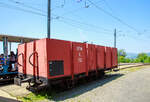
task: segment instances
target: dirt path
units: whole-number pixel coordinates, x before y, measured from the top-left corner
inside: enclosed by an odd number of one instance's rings
[[[79,88],[76,88],[70,91],[62,93],[58,95],[54,99],[54,101],[58,101],[73,102],[150,102],[150,66],[149,68],[145,68],[125,75],[124,76],[122,72],[114,74],[110,76],[108,75],[106,79],[93,82],[87,85],[84,85]]]
[[[0,102],[17,102],[16,98],[14,97],[13,97],[7,93],[1,90],[0,91]]]
[[[12,83],[8,83],[0,85],[0,102],[19,102],[17,101],[17,97],[19,97],[24,96],[30,93],[27,89],[26,91],[26,84],[23,84],[22,87],[12,84],[14,83],[10,84]],[[12,101],[9,101],[10,100]]]

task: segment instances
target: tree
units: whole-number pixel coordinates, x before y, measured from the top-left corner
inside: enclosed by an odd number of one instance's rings
[[[148,55],[145,53],[139,53],[137,57],[138,60],[139,58],[140,62],[144,63],[147,58],[148,60]]]
[[[121,56],[126,57],[127,54],[126,53],[124,49],[120,49],[118,52],[118,56]]]
[[[118,58],[118,62],[125,63],[126,61],[125,57],[123,56],[119,56]]]
[[[133,63],[139,63],[140,61],[141,60],[137,58],[135,59],[134,59]]]
[[[150,57],[147,57],[144,61],[144,63],[150,63]]]
[[[126,58],[126,53],[124,49],[120,49],[119,51],[118,49],[118,62],[121,63],[119,62],[123,63],[126,63],[126,59],[125,56]],[[128,59],[128,61],[129,61],[129,60]]]
[[[118,62],[121,63],[141,63],[139,62],[146,63],[150,63],[150,56],[147,55],[149,54],[143,53],[139,53],[137,57],[134,59],[126,58],[126,54],[127,55],[124,49],[120,49],[119,51],[118,49]]]
[[[131,59],[130,58],[126,58],[125,61],[127,63],[131,63]]]

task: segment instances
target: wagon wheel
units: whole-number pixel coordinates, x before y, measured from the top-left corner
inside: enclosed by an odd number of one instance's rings
[[[70,89],[74,88],[75,86],[75,81],[73,80],[68,79],[70,80],[66,80],[67,88]]]

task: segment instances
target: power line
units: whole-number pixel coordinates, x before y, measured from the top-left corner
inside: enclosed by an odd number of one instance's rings
[[[77,22],[77,23],[83,24],[83,25],[90,26],[90,27],[98,28],[98,29],[100,28],[103,29],[104,31],[112,31],[113,30],[106,29],[102,27],[99,27],[95,25],[90,24],[82,22],[61,16],[57,16],[56,14],[55,16],[59,17],[59,18],[67,19],[74,22]],[[14,0],[8,0],[11,1],[12,3],[15,3],[30,9],[29,8],[34,10],[39,11],[46,13],[47,12],[40,9],[25,4]],[[71,13],[71,12],[75,12],[77,9],[75,11],[71,11],[66,13]],[[101,2],[99,1],[95,3]],[[79,11],[79,8],[78,8]],[[45,15],[45,16],[47,16]],[[90,4],[89,4],[90,5]],[[53,14],[54,15],[54,14]],[[64,14],[63,14],[64,15]]]
[[[31,6],[19,1],[13,0],[7,0],[18,5],[21,5],[27,8],[28,8],[39,11],[43,13],[43,12],[46,13],[48,12],[46,11],[41,9]],[[51,9],[51,11],[56,10],[54,9],[62,8],[62,6],[56,6],[56,7]]]
[[[48,15],[44,15],[44,14],[33,11],[20,8],[21,7],[17,7],[10,5],[0,2],[0,4],[4,4],[1,6],[6,7],[12,9],[18,10],[30,13],[35,14],[41,16],[46,16]],[[70,21],[74,22],[88,26],[98,28],[97,26],[86,23],[74,20],[72,20],[72,19],[59,16],[55,15],[56,16],[61,18],[66,19]],[[39,9],[34,8],[37,10]],[[95,32],[97,33],[96,30]],[[60,20],[59,19],[59,21],[60,21]],[[87,31],[87,30],[86,29],[86,31]],[[107,30],[106,29],[106,31],[107,31]],[[93,32],[94,32],[94,31],[93,30]],[[107,34],[108,34],[108,33],[107,32]]]
[[[33,5],[36,6],[41,6],[41,3],[35,1],[38,1],[36,0],[17,0],[19,1],[23,1],[24,3],[28,3]],[[44,1],[42,0],[37,0],[40,1]]]
[[[30,13],[41,16],[47,16],[41,13],[30,10],[25,9],[11,5],[0,2],[1,5],[2,3],[1,7],[5,7],[11,9],[15,9],[16,10],[25,12]]]
[[[10,9],[13,9],[25,12],[35,14],[41,16],[43,16],[47,17],[47,15],[46,14],[42,14],[34,11],[23,9],[22,8],[11,5],[3,3],[0,3],[4,5],[2,6]],[[56,15],[54,16],[58,16],[55,18],[56,20],[57,17],[64,19],[66,19],[72,22],[73,22],[83,25],[91,27],[97,29],[95,28],[100,28],[98,27],[97,26],[86,23],[74,20],[69,18],[64,17],[60,16],[62,17]],[[107,31],[109,30],[103,29],[106,31]],[[54,19],[54,18],[55,17],[52,18],[50,19]],[[109,31],[111,31],[110,29]]]
[[[110,16],[121,23],[125,25],[129,28],[133,30],[139,34],[141,33],[136,29],[122,20],[119,18],[113,15],[109,12],[102,8],[103,7],[98,6],[90,0],[88,0],[91,4],[95,6],[98,10],[102,11],[106,14]]]
[[[76,25],[69,23],[66,21],[62,19],[57,20],[61,22],[62,22],[75,28],[83,29],[84,29],[84,31],[90,32],[88,31],[93,32],[100,34],[100,33],[100,31],[92,30],[92,31],[88,29],[82,28],[81,27],[80,25]],[[113,33],[110,33],[112,32],[108,33],[104,32],[106,33],[102,32],[101,33],[105,34],[109,34],[107,35],[111,36],[109,35]],[[79,28],[79,26],[80,26],[80,27]]]
[[[35,14],[41,16],[47,17],[48,16],[40,13],[38,13],[34,11],[23,9],[19,7],[17,7],[3,3],[0,2],[0,4],[4,4],[0,6],[8,8],[11,9],[13,9],[25,12]],[[78,23],[78,25],[83,25],[88,26],[92,28],[94,27],[96,30],[96,26],[86,23],[74,20],[69,18],[61,17],[61,18],[66,20],[69,21],[76,23]],[[93,31],[94,32],[99,33],[101,33],[94,30]],[[53,17],[53,18],[50,19],[57,19]],[[59,17],[56,15],[55,15],[55,16]],[[110,33],[105,33],[108,34]],[[86,30],[87,30],[87,29],[86,28]],[[104,32],[103,33],[104,35]]]
[[[113,10],[108,3],[107,0],[103,0],[105,4],[112,13],[115,12]]]
[[[73,22],[87,26],[97,29],[101,29],[100,28],[104,30],[105,32],[109,32],[113,30],[111,30],[99,27],[98,26],[87,23],[75,20],[67,17],[60,16],[54,15],[58,17],[58,19],[63,18],[61,19],[66,19]]]
[[[17,7],[3,3],[0,3],[6,6],[5,7],[12,9],[18,10],[26,12],[31,13],[42,16],[48,16],[34,11],[23,9],[19,7]],[[72,22],[77,23],[81,25],[89,26],[89,27],[94,28],[97,29],[95,28],[99,29],[99,27],[97,27],[97,26],[86,23],[74,20],[69,18],[64,17],[60,16],[62,17],[56,15],[54,16],[57,16],[56,19],[57,17],[68,20]],[[110,32],[111,30],[106,29],[102,29],[105,31]],[[24,6],[23,4],[22,6]],[[37,8],[36,10],[38,10]],[[95,30],[95,32],[96,32],[96,31]],[[103,31],[103,33],[104,33],[104,32]],[[107,34],[108,34],[108,33],[107,32]]]
[[[136,41],[137,42],[141,41],[145,41],[145,39],[141,39],[141,37],[139,38],[140,37],[136,37],[132,35],[131,34],[127,36],[126,34],[123,34],[120,35],[116,35],[119,36],[120,36],[120,37],[117,38],[121,38],[121,36],[121,35],[123,36],[123,39],[126,37],[130,38]],[[121,32],[123,32],[122,30]],[[118,41],[118,40],[117,39],[117,41]]]
[[[66,17],[63,16],[70,13],[75,13],[76,11],[81,10],[81,8],[77,8],[77,9],[72,10],[63,14],[59,16],[60,15],[52,14],[58,18],[61,18],[69,20],[74,22],[88,26],[93,27],[91,28],[96,28],[100,29],[100,28],[104,30],[105,31],[110,31],[108,32],[112,31],[112,30],[101,27],[91,24],[79,21]],[[82,8],[83,8],[83,7],[82,6]]]
[[[72,26],[72,27],[81,29],[81,28],[73,25],[73,24],[70,24],[64,21],[64,20],[59,20],[61,22],[67,25]],[[106,42],[103,41],[101,41],[103,43],[106,44]],[[84,30],[84,31],[87,31],[87,30]],[[90,32],[93,32],[93,31],[90,31]],[[105,40],[107,40],[106,38]],[[110,40],[108,40],[109,42]],[[82,29],[83,30],[83,29]]]
[[[38,11],[47,13],[47,11],[41,9],[31,6],[19,1],[13,0],[7,0],[9,1],[16,4],[21,5],[28,8],[35,10],[39,10]],[[64,7],[65,3],[64,1],[64,5],[63,3],[61,6],[57,6],[51,9],[51,11],[56,10],[56,9]],[[33,4],[32,3],[32,5],[33,5]],[[38,4],[38,6],[39,6],[39,5]],[[62,6],[62,5],[63,5],[64,6]]]
[[[14,6],[3,3],[0,4],[4,4],[4,5],[8,7],[6,8],[8,8],[12,9],[10,8],[14,9],[19,10],[30,13],[42,16],[48,16],[34,11],[23,9],[19,7],[14,7]],[[98,27],[97,26],[86,23],[75,20],[61,16],[54,15],[57,16],[59,18],[66,19],[79,24],[89,26],[89,27],[100,28]],[[39,9],[31,7],[31,6],[26,5],[26,6],[27,7],[31,8],[35,10],[39,10]],[[104,28],[103,30],[106,31],[112,31]],[[23,5],[21,6],[25,6],[25,5]],[[14,3],[14,0],[13,1]]]
[[[21,5],[27,8],[28,8],[39,11],[43,13],[43,12],[46,13],[47,13],[47,12],[41,9],[28,5],[27,5],[24,3],[14,0],[7,0],[18,5]]]
[[[81,9],[85,8],[85,9],[90,7],[92,5],[90,4],[86,5],[84,7],[80,7],[76,9],[72,10],[70,10],[62,14],[62,16],[69,14],[75,13],[76,12],[81,11]],[[96,3],[102,2],[102,0],[95,2]]]

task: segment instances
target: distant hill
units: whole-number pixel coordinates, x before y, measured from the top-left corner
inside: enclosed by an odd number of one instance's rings
[[[125,57],[133,59],[137,57],[138,54],[134,53],[127,53],[127,56]]]
[[[139,55],[136,53],[127,53],[127,56],[125,57],[133,59],[137,57]],[[148,54],[149,57],[150,55],[150,53],[146,53]]]
[[[150,55],[150,53],[146,53],[148,54],[149,57]]]

